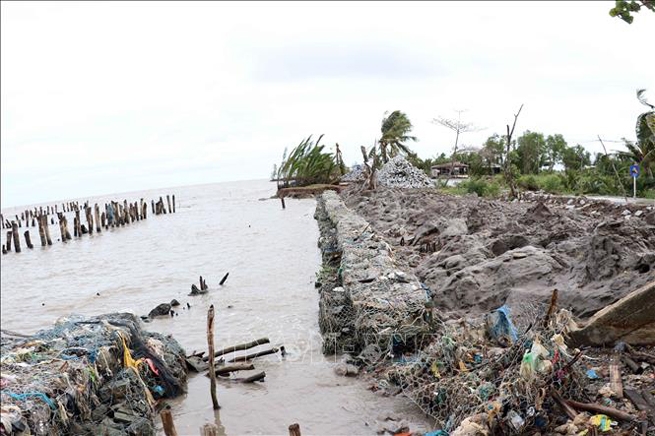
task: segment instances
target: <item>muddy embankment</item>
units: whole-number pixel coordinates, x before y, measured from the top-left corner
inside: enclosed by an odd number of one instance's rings
[[[341,195],[347,206],[361,215],[392,248],[400,267],[412,272],[430,289],[435,304],[440,310],[471,314],[487,312],[502,305],[532,301],[546,301],[554,288],[559,290],[559,306],[570,309],[577,317],[585,318],[647,283],[655,281],[655,205],[622,205],[584,199],[568,199],[539,195],[526,196],[522,201],[510,202],[473,197],[458,197],[437,194],[433,189],[405,190],[387,188],[373,191],[347,190]]]

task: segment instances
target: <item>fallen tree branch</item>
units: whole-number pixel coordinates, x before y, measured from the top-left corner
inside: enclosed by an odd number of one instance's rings
[[[273,348],[271,349],[262,351],[243,356],[236,357],[226,362],[228,363],[241,362],[251,360],[255,358],[271,354],[275,354],[279,351],[278,348]]]
[[[259,345],[270,343],[270,340],[267,338],[261,338],[248,343],[240,344],[224,348],[225,349],[218,350],[214,352],[214,358],[226,354],[236,351],[244,350],[249,349],[255,347]],[[209,356],[202,356],[203,361],[209,361]]]
[[[624,412],[611,407],[604,406],[599,404],[591,403],[585,403],[579,402],[572,400],[566,400],[567,404],[575,409],[604,414],[613,418],[624,421],[632,422],[638,420],[638,418],[634,416]]]
[[[216,376],[226,375],[232,372],[240,371],[245,370],[253,370],[255,369],[253,364],[236,364],[234,365],[228,365],[221,367],[215,368],[215,372]],[[209,373],[207,373],[206,376],[209,377]]]

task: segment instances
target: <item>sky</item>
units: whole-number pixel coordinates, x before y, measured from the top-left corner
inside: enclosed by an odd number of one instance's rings
[[[579,143],[593,153],[603,151],[596,135],[606,139],[610,149],[621,149],[620,138],[634,138],[635,118],[646,109],[636,99],[637,88],[648,88],[651,102],[655,100],[655,56],[648,52],[655,37],[655,13],[640,11],[631,25],[607,14],[614,2],[401,2],[1,2],[0,117],[1,207],[123,192],[227,181],[268,178],[286,147],[291,149],[307,136],[324,134],[323,142],[331,148],[338,142],[348,165],[361,161],[360,145],[371,146],[380,135],[381,121],[387,111],[401,110],[409,116],[419,141],[409,144],[423,159],[452,151],[454,132],[432,122],[435,117],[461,118],[482,129],[459,137],[462,145],[479,146],[493,133],[503,133],[521,104],[525,104],[517,123],[516,134],[529,130],[548,134],[561,133],[571,146]]]

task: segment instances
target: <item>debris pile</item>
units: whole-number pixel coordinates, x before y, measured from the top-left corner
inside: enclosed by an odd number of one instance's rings
[[[593,435],[613,429],[628,434],[655,432],[655,305],[655,229],[649,221],[651,206],[630,206],[632,219],[625,219],[624,206],[587,201],[574,207],[558,201],[506,202],[467,197],[455,198],[426,191],[383,188],[366,192],[353,190],[340,197],[326,193],[319,199],[315,216],[319,224],[323,266],[316,285],[320,292],[319,324],[324,338],[324,352],[352,354],[334,370],[345,375],[361,374],[373,379],[372,389],[384,395],[405,394],[438,423],[438,429],[429,435],[450,436],[508,434]],[[409,423],[393,421],[393,431],[409,432]],[[614,349],[589,348],[589,346],[618,346]],[[586,324],[580,320],[597,312]],[[354,363],[360,370],[347,370]]]
[[[176,397],[184,392],[187,376],[184,351],[173,338],[142,330],[139,319],[132,314],[120,313],[87,318],[75,316],[59,320],[53,328],[28,337],[8,332],[2,334],[2,356],[0,360],[2,409],[0,413],[0,428],[3,434],[62,435],[66,434],[87,435],[155,435],[154,420],[159,399]]]
[[[386,163],[376,174],[378,184],[383,186],[399,188],[425,188],[434,187],[434,184],[428,176],[421,170],[415,167],[402,156],[397,155]]]

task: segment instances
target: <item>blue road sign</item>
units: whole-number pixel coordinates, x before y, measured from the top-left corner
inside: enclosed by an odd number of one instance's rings
[[[636,178],[639,176],[640,170],[639,165],[631,165],[630,168],[630,173],[631,177]]]

